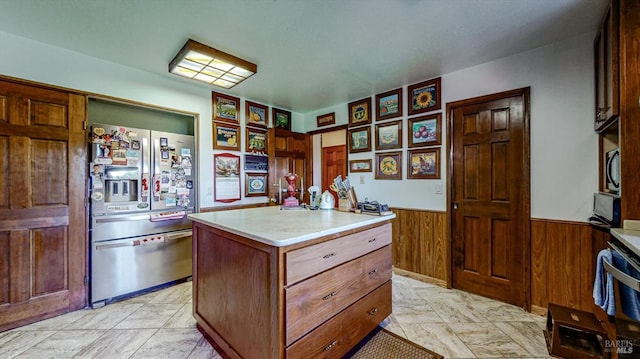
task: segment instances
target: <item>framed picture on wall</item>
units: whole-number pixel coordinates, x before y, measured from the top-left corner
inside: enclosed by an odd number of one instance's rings
[[[441,108],[440,97],[441,99],[441,89],[440,91],[441,78],[440,77],[408,86],[408,109],[409,115],[438,110]]]
[[[272,111],[273,123],[273,127],[277,129],[282,129],[291,130],[291,112],[284,110],[273,108]]]
[[[359,160],[350,160],[349,163],[349,171],[352,172],[372,172],[372,160],[370,159],[363,159]]]
[[[381,124],[376,124],[375,129],[376,127],[376,150],[395,149],[402,148],[402,121],[401,120],[397,121],[394,121]]]
[[[441,113],[413,118],[408,118],[409,136],[408,147],[418,147],[436,145],[441,145],[441,140],[442,116]]]
[[[354,127],[371,123],[371,96],[363,99],[351,102],[348,104],[349,116],[349,127]]]
[[[260,196],[267,196],[268,174],[264,173],[245,173],[245,197]]]
[[[319,116],[317,116],[317,127],[321,127],[335,124],[335,111],[331,113],[326,114]]]
[[[237,150],[238,151],[240,150],[239,131],[239,127],[220,123],[213,122],[213,148],[216,149]]]
[[[348,129],[348,139],[349,153],[366,152],[371,150],[371,128],[369,126],[355,129]]]
[[[246,152],[267,152],[267,131],[262,129],[255,129],[247,127],[246,130]]]
[[[412,179],[440,179],[440,148],[439,148],[412,150],[408,151],[408,167],[407,178]]]
[[[245,106],[246,126],[262,127],[267,128],[269,119],[268,107],[266,106],[249,101],[245,101]]]
[[[397,152],[384,152],[375,154],[375,162],[376,168],[375,175],[375,179],[394,180],[402,180],[402,151]]]
[[[394,90],[389,91],[376,95],[376,99],[375,103],[376,107],[376,120],[378,121],[397,117],[401,117],[403,113],[402,108],[402,87]]]
[[[216,92],[212,92],[213,120],[230,122],[239,123],[240,102],[239,98],[223,94]]]

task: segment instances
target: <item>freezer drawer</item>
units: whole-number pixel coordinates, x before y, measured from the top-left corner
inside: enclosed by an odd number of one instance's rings
[[[104,216],[92,216],[91,231],[91,239],[93,243],[120,238],[134,237],[180,230],[190,229],[192,225],[187,215],[192,213],[192,209],[177,209],[172,211],[156,212],[148,212],[144,214],[127,214]]]
[[[91,272],[91,300],[92,306],[99,306],[113,298],[129,294],[159,285],[189,277],[192,273],[192,244],[191,229],[173,232],[116,240],[92,242]]]

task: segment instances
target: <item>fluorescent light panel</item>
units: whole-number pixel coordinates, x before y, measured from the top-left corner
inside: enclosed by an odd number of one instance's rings
[[[181,76],[228,89],[232,88],[257,72],[257,65],[190,39],[189,39],[179,52],[169,64],[169,72]]]

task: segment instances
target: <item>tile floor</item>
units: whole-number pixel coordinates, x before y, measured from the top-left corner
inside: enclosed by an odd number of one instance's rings
[[[0,358],[109,358],[221,358],[195,328],[195,322],[191,315],[191,283],[187,282],[120,302],[110,304],[102,308],[81,310],[29,325],[0,333]],[[542,331],[545,321],[544,317],[527,313],[516,307],[457,290],[449,290],[395,274],[393,280],[393,314],[382,323],[386,328],[448,358],[548,358]]]

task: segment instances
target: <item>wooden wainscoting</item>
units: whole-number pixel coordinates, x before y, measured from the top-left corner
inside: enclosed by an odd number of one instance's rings
[[[549,220],[545,219],[531,219],[531,226],[531,271],[532,312],[545,315],[548,303],[552,303],[591,312],[595,309],[592,296],[597,254],[601,249],[606,248],[607,234],[591,226],[587,223]]]
[[[605,248],[609,234],[592,227],[589,223],[542,219],[531,219],[531,311],[545,316],[548,303],[552,303],[591,312],[597,311],[592,296],[597,254],[600,250]],[[448,217],[445,212],[391,208],[397,217],[392,220],[393,228],[393,267],[398,273],[446,287],[450,284],[450,235]]]
[[[428,278],[430,282],[446,287],[450,280],[450,248],[448,219],[446,212],[440,212],[421,210],[391,208],[397,217],[392,220],[393,256],[393,268],[415,273]]]

